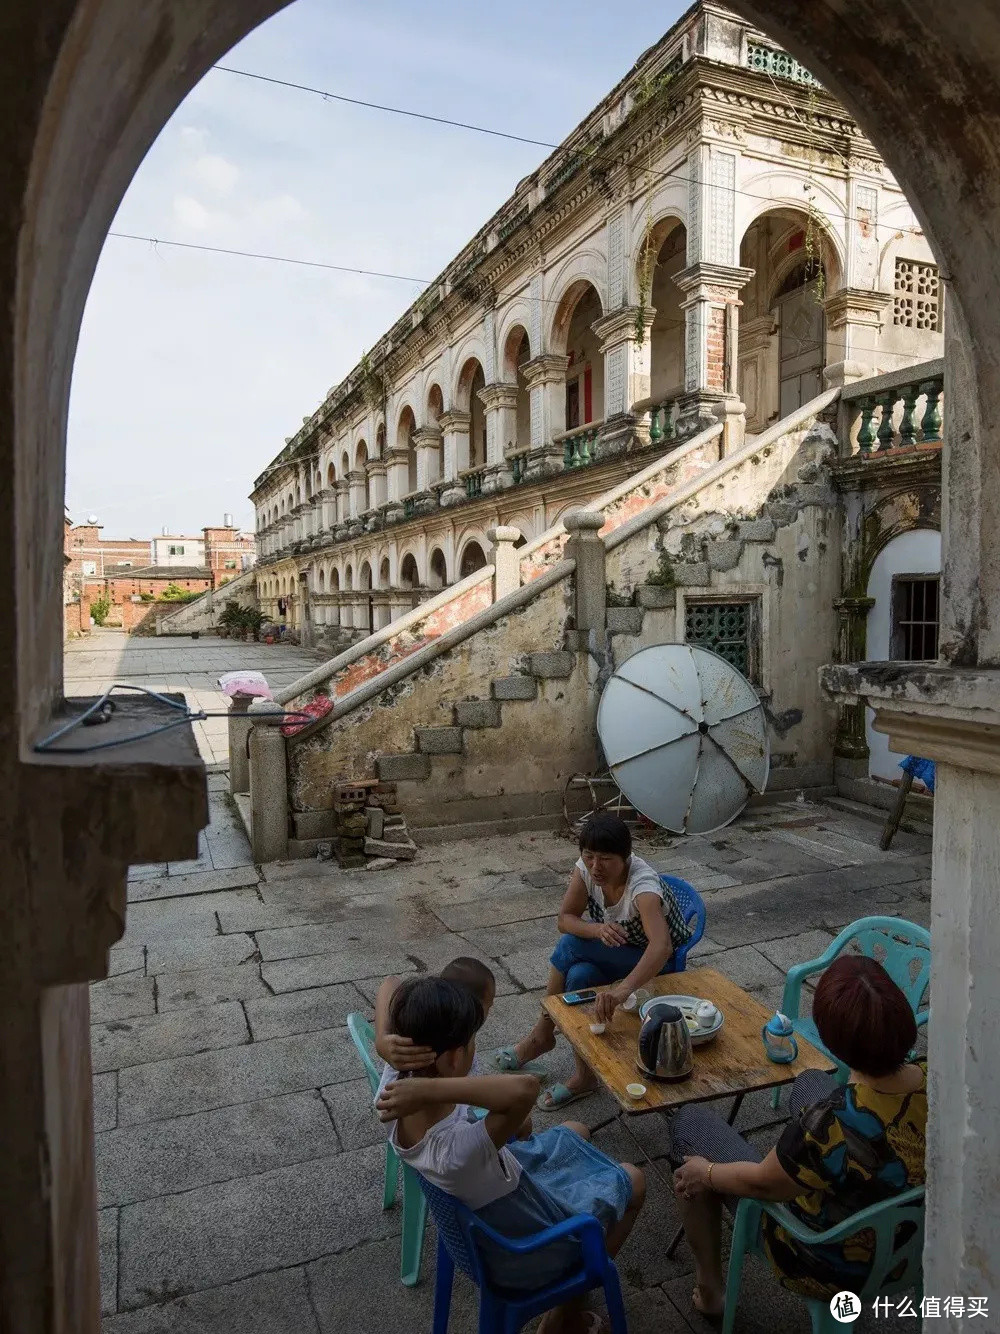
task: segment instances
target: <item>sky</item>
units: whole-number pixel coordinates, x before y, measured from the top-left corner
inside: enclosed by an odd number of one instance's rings
[[[421,292],[423,285],[172,248],[108,236],[89,295],[74,372],[69,419],[66,504],[74,522],[96,514],[107,537],[147,537],[160,532],[195,534],[232,512],[238,525],[253,529],[252,482],[324,398]],[[550,150],[360,108],[212,69],[187,98],[151,148],[124,197],[111,231],[378,270],[429,282]],[[634,0],[624,7],[555,0],[507,0],[501,11],[460,0],[298,0],[251,34],[220,62],[254,73],[558,143],[688,7],[677,0]]]

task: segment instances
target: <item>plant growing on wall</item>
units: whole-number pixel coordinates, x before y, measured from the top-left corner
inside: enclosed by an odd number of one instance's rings
[[[91,602],[91,615],[94,621],[95,625],[100,626],[104,625],[110,612],[111,605],[110,600],[105,595]]]
[[[657,260],[654,231],[652,201],[653,185],[652,162],[650,158],[646,175],[646,215],[638,271],[638,298],[635,329],[636,344],[641,350],[646,336],[646,328],[653,278]]]
[[[659,554],[657,565],[646,575],[645,582],[648,586],[668,589],[676,587],[676,577],[668,553],[662,549]]]

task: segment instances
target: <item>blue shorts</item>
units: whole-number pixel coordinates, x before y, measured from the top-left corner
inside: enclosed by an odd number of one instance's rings
[[[636,966],[644,953],[642,948],[627,945],[610,947],[598,940],[587,940],[567,934],[561,935],[550,959],[551,966],[564,975],[566,989],[573,991],[612,983],[628,976]],[[673,956],[659,972],[668,973],[674,971],[674,960]]]

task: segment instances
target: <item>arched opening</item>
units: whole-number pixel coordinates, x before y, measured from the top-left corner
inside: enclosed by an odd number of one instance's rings
[[[358,482],[358,498],[359,512],[367,512],[371,507],[370,480],[367,472],[368,456],[368,448],[366,442],[362,440],[356,447],[355,456],[355,470],[360,476]]]
[[[344,570],[343,591],[347,596],[342,604],[341,611],[341,626],[345,628],[353,628],[355,622],[354,618],[355,610],[350,594],[352,594],[354,586],[353,566],[349,563]]]
[[[331,603],[328,608],[327,625],[339,626],[341,622],[341,608],[338,596],[337,601]],[[340,589],[340,579],[339,572],[335,565],[330,568],[329,585],[330,595],[339,595]]]
[[[441,548],[435,547],[431,553],[429,563],[428,584],[430,588],[437,590],[444,588],[447,583],[447,569],[445,556]]]
[[[419,576],[415,556],[411,553],[406,553],[403,558],[400,565],[399,582],[400,588],[408,590],[419,588]]]
[[[485,386],[485,376],[481,363],[475,358],[470,358],[463,368],[459,381],[459,395],[458,402],[460,410],[468,412],[470,416],[469,437],[469,468],[476,468],[484,466],[486,461],[486,429],[485,408],[478,394]]]
[[[565,397],[565,428],[571,430],[592,423],[604,422],[604,367],[599,341],[591,326],[604,315],[598,291],[587,280],[579,280],[571,286],[558,307],[553,334],[553,346],[568,357]]]
[[[390,583],[390,564],[388,556],[382,558],[379,569],[379,587],[382,589],[388,588]]]
[[[416,427],[416,423],[413,411],[407,406],[401,412],[397,429],[397,450],[405,452],[407,467],[406,482],[404,494],[408,495],[416,491],[418,485],[416,452],[413,437]]]
[[[442,390],[438,384],[434,383],[430,388],[427,400],[427,419],[429,425],[438,426],[444,411],[444,403]],[[432,454],[428,474],[433,480],[441,480],[444,476],[444,459],[443,434],[438,437],[436,459]]]
[[[739,393],[747,408],[747,428],[756,432],[817,396],[823,389],[823,370],[826,364],[826,328],[823,301],[839,285],[839,266],[834,246],[822,227],[805,213],[794,208],[780,208],[763,213],[748,228],[740,245],[740,264],[756,271],[742,291],[738,346]]]
[[[328,465],[327,472],[327,483],[328,487],[333,487],[336,483],[336,470],[334,465],[332,462]]]
[[[359,609],[363,618],[362,624],[370,635],[375,630],[374,608],[374,598],[372,592],[373,584],[372,569],[370,564],[367,560],[362,563],[359,572],[359,587],[366,594],[366,598]]]
[[[484,568],[487,563],[485,552],[479,542],[475,540],[470,540],[463,549],[460,562],[459,580],[464,579]]]
[[[527,333],[522,326],[515,326],[510,332],[506,340],[504,352],[504,379],[506,383],[515,384],[517,388],[514,438],[512,442],[503,441],[504,449],[510,443],[517,449],[529,448],[530,442],[530,396],[523,368],[531,358],[530,340]]]
[[[385,427],[384,423],[380,422],[376,432],[376,457],[381,460],[384,460],[385,454]]]
[[[656,257],[649,280],[648,303],[655,313],[650,331],[650,396],[657,405],[684,389],[684,370],[685,318],[681,306],[682,294],[674,280],[686,264],[687,233],[684,224],[672,218],[662,220],[654,229],[651,244]],[[638,263],[640,282],[647,271],[644,267],[647,255],[641,252]]]

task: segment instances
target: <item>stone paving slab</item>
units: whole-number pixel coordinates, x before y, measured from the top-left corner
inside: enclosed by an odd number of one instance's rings
[[[173,1295],[214,1287],[261,1272],[306,1262],[399,1231],[399,1212],[381,1209],[384,1151],[378,1146],[280,1168],[269,1172],[127,1206],[121,1210],[119,1302],[122,1310],[147,1304],[162,1288],[165,1274]]]
[[[435,912],[450,930],[461,932],[467,929],[520,922],[530,918],[548,918],[555,922],[562,896],[558,889],[525,891],[462,904],[437,905]]]
[[[339,1153],[340,1144],[326,1106],[318,1092],[313,1090],[236,1105],[138,1126],[127,1126],[96,1135],[95,1144],[99,1204],[122,1205],[266,1171],[281,1166]]]
[[[145,954],[142,946],[129,944],[124,946],[120,945],[112,948],[109,952],[109,976],[116,976],[132,972],[145,970]]]
[[[181,873],[130,882],[128,892],[129,904],[149,900],[204,894],[227,889],[254,886],[259,883],[260,877],[255,867],[243,865],[232,869],[203,869],[193,873]]]
[[[216,1048],[229,1048],[250,1040],[244,1013],[239,1003],[233,1003],[114,1021],[93,1025],[91,1031],[92,1061],[95,1072],[157,1062],[173,1057],[196,1054]]]
[[[95,1074],[93,1081],[93,1109],[95,1133],[114,1128],[117,1123],[117,1082],[118,1076],[116,1070]]]
[[[165,1303],[104,1319],[101,1334],[321,1334],[310,1300],[306,1272],[303,1266],[259,1275],[225,1286],[208,1289]]]
[[[90,990],[91,1022],[133,1018],[143,1015],[152,1015],[156,1009],[154,981],[139,971],[126,973],[92,984]]]
[[[543,988],[547,985],[550,968],[549,959],[554,945],[538,946],[531,949],[518,951],[502,957],[500,961],[509,974],[526,990]]]
[[[261,979],[257,962],[246,962],[238,965],[217,965],[199,969],[163,973],[156,976],[157,1000],[158,1010],[162,1013],[177,1010],[216,1005],[226,1002],[266,996],[270,994]]]
[[[740,986],[748,990],[756,988],[783,985],[784,973],[753,946],[743,946],[719,952],[706,960],[706,966],[716,969]]]
[[[343,1025],[350,1011],[370,1011],[369,1001],[351,982],[249,1000],[244,1007],[254,1042],[312,1032],[318,1032]]]
[[[238,889],[156,901],[135,903],[128,908],[125,942],[129,944],[139,944],[154,940],[161,941],[182,937],[211,936],[220,933],[217,913],[259,903],[259,898],[254,889]]]
[[[834,938],[831,933],[819,930],[813,930],[794,935],[757,943],[756,949],[784,974],[793,966],[821,956]],[[805,985],[813,985],[818,978],[806,979]]]
[[[344,1028],[337,1028],[131,1067],[119,1073],[118,1126],[137,1124],[310,1088],[357,1076],[357,1057]]]
[[[151,941],[146,948],[146,967],[149,975],[190,971],[216,966],[241,965],[258,959],[257,947],[250,935],[243,933],[225,935],[211,934],[189,938],[182,935]]]
[[[261,964],[261,975],[269,988],[278,994],[364,978],[383,977],[392,974],[401,975],[415,971],[415,965],[406,955],[396,950],[372,950],[359,948]]]
[[[385,1132],[378,1118],[373,1105],[373,1097],[369,1080],[365,1077],[323,1087],[320,1092],[331,1116],[343,1149],[348,1151],[385,1143]],[[362,1069],[359,1059],[357,1069]]]
[[[117,1308],[118,1252],[119,1211],[116,1207],[98,1210],[98,1232],[100,1275],[101,1305],[102,1314],[114,1312]]]

